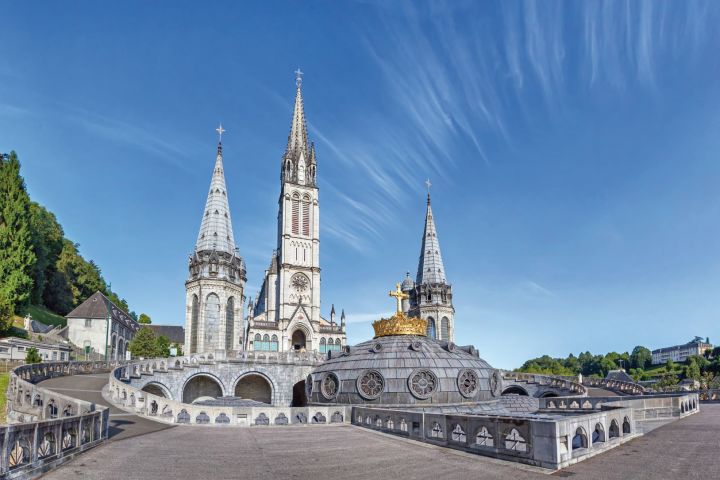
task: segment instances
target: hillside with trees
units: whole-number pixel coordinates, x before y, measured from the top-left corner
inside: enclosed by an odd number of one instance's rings
[[[29,311],[48,311],[63,317],[96,291],[101,291],[123,310],[129,311],[127,302],[116,294],[102,276],[100,267],[92,260],[86,260],[79,252],[79,244],[65,237],[64,231],[54,214],[41,205],[31,200],[20,172],[20,163],[15,151],[0,158],[0,334],[6,333],[12,327],[14,315],[23,315]]]

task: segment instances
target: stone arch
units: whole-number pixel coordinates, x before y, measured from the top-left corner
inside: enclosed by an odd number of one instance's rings
[[[141,390],[147,393],[165,398],[172,399],[172,395],[169,388],[163,384],[156,381],[152,381],[143,386]]]
[[[618,421],[614,419],[611,422],[609,430],[609,438],[611,439],[620,437],[620,433]]]
[[[632,433],[631,432],[631,425],[628,417],[624,417],[622,428],[623,432],[624,435]]]
[[[441,339],[447,341],[449,341],[450,337],[449,329],[450,330],[449,320],[445,315],[441,320],[440,324],[441,328],[440,327],[441,333]]]
[[[588,439],[587,434],[582,427],[578,427],[575,432],[575,434],[572,439],[572,447],[573,451],[582,449],[586,449],[588,446]]]
[[[502,395],[512,395],[529,396],[528,392],[522,387],[521,387],[517,385],[511,385],[507,387],[502,391]]]
[[[592,444],[601,443],[606,441],[604,425],[598,421],[596,424],[592,434]]]
[[[437,333],[435,321],[433,317],[429,316],[427,319],[427,328],[426,333],[428,338],[435,339],[437,338]]]
[[[200,398],[217,398],[223,396],[225,390],[222,381],[215,376],[209,373],[198,373],[189,377],[184,383],[182,393],[182,403],[192,403]]]
[[[539,398],[554,398],[560,396],[556,393],[551,391],[547,391],[543,393],[542,393]]]
[[[295,327],[291,336],[291,349],[296,350],[308,349],[309,345],[309,339],[310,335],[305,326],[301,324],[297,324]]]
[[[235,381],[233,390],[236,397],[245,398],[269,404],[272,404],[273,395],[275,390],[272,380],[266,375],[257,371],[251,371],[243,374]]]
[[[302,380],[293,384],[293,390],[292,407],[303,407],[307,406],[308,401],[306,389],[306,380]]]

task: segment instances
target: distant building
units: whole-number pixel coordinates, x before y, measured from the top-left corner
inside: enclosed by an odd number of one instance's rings
[[[148,326],[154,333],[156,337],[163,336],[169,339],[171,344],[178,344],[182,348],[184,344],[185,338],[185,330],[183,326],[175,325],[158,325],[150,324],[146,326]]]
[[[114,360],[126,358],[127,345],[132,339],[140,326],[130,315],[119,308],[104,295],[98,291],[67,315],[67,335],[69,340],[81,349],[86,349],[104,356],[109,345],[108,359]]]
[[[696,337],[686,344],[662,348],[652,351],[652,364],[656,365],[666,363],[668,359],[677,362],[684,362],[688,357],[696,355],[703,355],[705,351],[712,349],[713,345],[701,337]]]
[[[60,344],[52,344],[32,341],[14,337],[9,337],[0,339],[0,360],[24,360],[27,354],[27,350],[31,348],[36,348],[42,359],[49,362],[56,361],[69,361],[71,349],[69,346]]]
[[[621,381],[626,382],[635,383],[634,379],[630,375],[629,376],[623,368],[618,370],[610,370],[606,376],[606,380]]]

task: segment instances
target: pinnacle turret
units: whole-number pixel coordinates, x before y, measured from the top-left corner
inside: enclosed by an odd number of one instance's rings
[[[446,283],[444,267],[440,250],[438,238],[431,205],[430,193],[428,191],[427,202],[427,207],[424,232],[423,237],[416,280],[416,284],[435,284]]]

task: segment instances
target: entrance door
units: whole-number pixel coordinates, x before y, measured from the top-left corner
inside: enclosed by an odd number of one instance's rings
[[[302,330],[296,330],[292,335],[291,342],[292,340],[292,348],[296,350],[306,349],[306,336]]]

